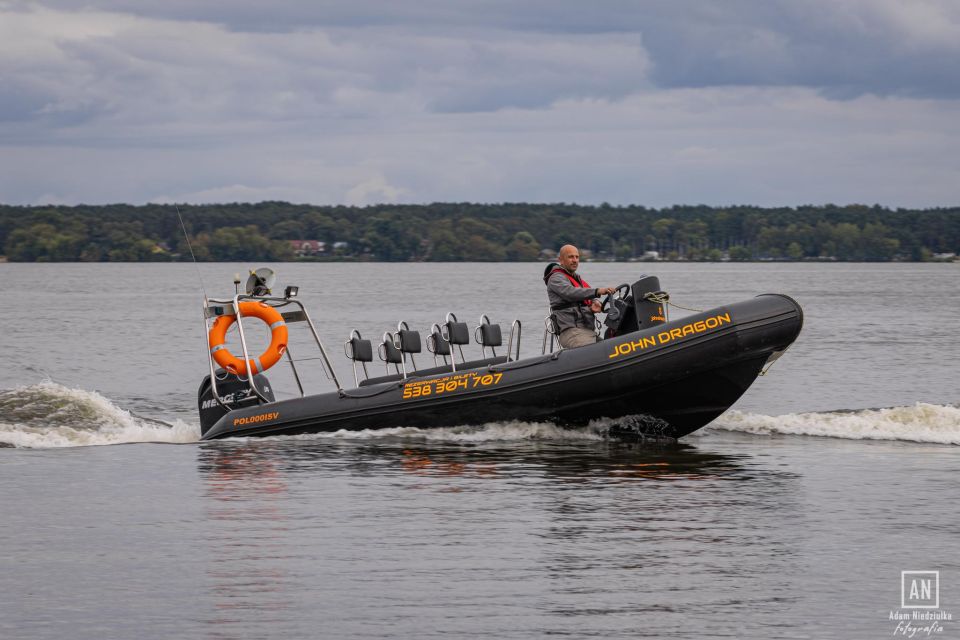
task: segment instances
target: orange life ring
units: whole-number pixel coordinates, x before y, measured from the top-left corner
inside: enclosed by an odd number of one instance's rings
[[[261,373],[271,367],[279,361],[286,349],[288,337],[288,331],[282,316],[276,309],[264,303],[248,301],[240,303],[240,311],[243,317],[255,317],[263,321],[270,327],[272,334],[271,344],[259,357],[250,359],[249,364],[254,374]],[[225,346],[227,329],[237,320],[235,314],[217,317],[209,333],[209,342],[210,352],[214,360],[228,372],[239,375],[247,375],[247,364],[230,353]]]

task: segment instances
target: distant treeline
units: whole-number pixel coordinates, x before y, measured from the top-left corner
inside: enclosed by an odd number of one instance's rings
[[[819,259],[848,261],[929,260],[937,254],[960,253],[960,208],[914,210],[864,206],[804,206],[793,208],[678,206],[656,209],[639,206],[584,206],[568,204],[478,204],[382,205],[363,207],[294,205],[282,201],[253,204],[189,205],[179,206],[198,261],[281,261],[301,257],[292,240],[315,240],[325,244],[309,258],[396,261],[523,261],[540,259],[568,242],[592,253],[594,258],[623,260],[658,257],[662,259],[703,260]],[[191,259],[174,205],[36,206],[0,206],[0,246],[9,261],[163,261]]]

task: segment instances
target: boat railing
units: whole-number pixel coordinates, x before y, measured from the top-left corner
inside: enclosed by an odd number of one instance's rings
[[[209,319],[224,316],[235,315],[243,354],[243,362],[247,363],[248,371],[246,377],[251,393],[265,403],[269,402],[268,398],[257,388],[255,380],[256,374],[250,375],[249,368],[251,357],[242,320],[241,302],[249,300],[264,303],[278,310],[293,305],[295,310],[280,312],[285,323],[306,322],[320,352],[325,376],[334,382],[338,391],[343,390],[314,324],[301,301],[286,297],[282,298],[238,293],[231,299],[204,299],[204,335],[208,335],[210,330]],[[217,387],[216,365],[209,348],[207,351],[213,397],[219,405],[225,409],[230,409],[221,399]],[[292,371],[301,396],[306,395],[290,348],[287,344],[284,353]],[[244,379],[237,373],[238,378]]]
[[[553,353],[556,344],[561,351],[564,347],[559,344],[559,335],[558,337],[556,322],[554,317],[552,314],[544,317],[544,330],[541,355],[548,353],[547,348],[549,338],[549,353]]]
[[[507,358],[514,361],[519,360],[522,323],[519,319],[515,319],[511,325],[508,339]],[[516,337],[516,348],[515,353],[513,348],[514,342],[514,337]]]

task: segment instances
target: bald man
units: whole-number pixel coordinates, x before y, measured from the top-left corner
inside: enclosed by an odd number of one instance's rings
[[[578,249],[572,245],[566,245],[560,249],[558,256],[559,266],[547,272],[545,278],[551,311],[556,319],[559,343],[565,348],[573,348],[595,343],[597,339],[595,319],[595,313],[600,312],[600,302],[593,298],[614,292],[615,287],[593,288],[576,273],[579,265],[580,255]]]

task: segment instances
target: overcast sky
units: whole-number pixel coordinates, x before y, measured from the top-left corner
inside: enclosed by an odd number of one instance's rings
[[[616,0],[592,2],[560,0],[268,0],[116,0],[20,2],[0,0],[0,202],[18,204],[286,201],[321,204],[419,203],[436,201],[630,203],[661,207],[676,204],[794,205],[831,202],[913,207],[960,205],[960,0]]]

